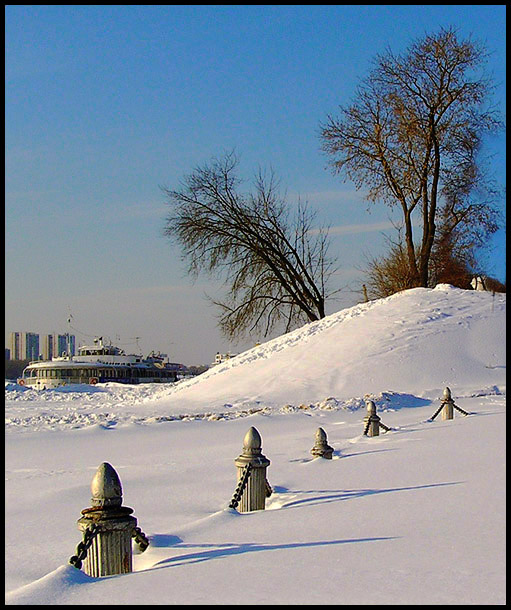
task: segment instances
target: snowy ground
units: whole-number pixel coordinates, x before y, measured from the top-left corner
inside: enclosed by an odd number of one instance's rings
[[[505,604],[505,296],[454,289],[444,285],[433,290],[417,289],[351,308],[253,349],[195,379],[170,387],[146,385],[133,388],[114,384],[36,391],[6,383],[6,604],[14,604],[348,604]],[[90,483],[100,462],[111,462],[122,480],[125,505],[132,507],[142,530],[150,537],[150,548],[134,558],[134,573],[95,579],[67,564],[81,538],[76,523],[82,509],[90,506]],[[263,452],[270,460],[267,477],[274,490],[264,511],[241,514],[227,507],[236,485],[235,458],[241,453],[243,436],[254,425],[263,437]],[[374,438],[362,436],[366,394],[376,402],[381,420],[393,430]],[[456,404],[471,415],[456,414],[453,421],[428,421],[437,409],[444,386],[450,386]],[[318,426],[323,427],[334,450],[333,460],[313,459],[310,453]]]

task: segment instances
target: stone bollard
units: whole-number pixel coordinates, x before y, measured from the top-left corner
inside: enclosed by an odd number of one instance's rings
[[[83,517],[78,520],[78,528],[85,534],[91,531],[91,526],[98,531],[93,537],[84,560],[83,569],[89,576],[98,577],[132,572],[132,537],[138,520],[131,515],[133,509],[122,506],[122,489],[120,480],[114,468],[108,463],[104,462],[99,467],[91,483],[92,499],[92,507],[81,510]]]
[[[465,416],[470,415],[468,413],[455,404],[449,387],[446,387],[444,390],[440,405],[437,410],[434,414],[428,421],[433,421],[442,410],[442,420],[450,420],[454,419],[454,409],[455,409]]]
[[[249,467],[249,475],[239,501],[239,512],[247,512],[265,509],[265,503],[268,492],[268,485],[266,477],[266,471],[271,462],[262,453],[261,448],[262,442],[260,434],[255,427],[251,427],[245,435],[243,443],[243,451],[234,462],[237,467],[237,480],[240,481],[244,474],[247,466]]]
[[[443,408],[442,411],[442,420],[452,420],[454,417],[454,401],[453,401],[450,389],[446,387],[443,392],[442,403]]]
[[[373,400],[366,400],[367,410],[367,414],[364,420],[364,430],[363,434],[370,436],[379,436],[379,429],[382,428],[385,432],[389,432],[391,429],[382,423],[380,417],[376,413],[376,406]]]
[[[376,404],[371,400],[366,401],[367,410],[367,414],[364,420],[365,427],[364,428],[364,434],[370,436],[379,436],[380,419],[376,412]]]
[[[315,437],[315,443],[313,447],[310,452],[314,457],[321,457],[325,459],[332,459],[333,448],[328,445],[326,432],[321,427],[317,429]]]

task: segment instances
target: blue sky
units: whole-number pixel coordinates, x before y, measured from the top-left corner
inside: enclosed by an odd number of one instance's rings
[[[319,124],[352,98],[358,81],[368,73],[373,58],[388,47],[399,53],[415,39],[449,25],[485,44],[492,54],[488,66],[496,85],[494,101],[505,111],[505,5],[308,6],[231,5],[217,6],[12,5],[6,7],[6,331],[65,332],[70,311],[79,341],[100,334],[131,348],[135,336],[143,350],[157,349],[168,353],[171,359],[189,364],[211,362],[216,351],[240,351],[254,343],[228,344],[217,332],[215,310],[205,302],[204,293],[220,294],[222,283],[205,277],[191,283],[177,250],[161,235],[167,210],[160,186],[177,187],[184,174],[214,157],[234,149],[241,158],[240,171],[249,182],[259,167],[274,169],[291,203],[301,197],[318,210],[318,220],[339,228],[332,231],[332,253],[339,256],[340,272],[336,279],[344,290],[329,311],[356,303],[365,259],[383,252],[386,244],[383,232],[392,235],[388,208],[366,204],[362,193],[332,174],[320,149]],[[491,243],[489,266],[494,276],[505,280],[505,238],[503,230]],[[501,184],[505,183],[505,137],[501,136],[488,142],[488,151],[495,154],[493,166]]]

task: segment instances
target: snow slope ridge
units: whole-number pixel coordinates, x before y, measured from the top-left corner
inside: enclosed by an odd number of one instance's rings
[[[455,396],[505,392],[505,343],[501,340],[505,332],[505,294],[461,290],[448,285],[440,285],[433,289],[418,288],[345,309],[247,351],[197,377],[171,386],[151,384],[133,386],[111,383],[94,386],[77,386],[41,391],[6,383],[6,427],[8,431],[77,428],[97,425],[108,428],[121,424],[144,424],[195,419],[227,420],[259,414],[322,410],[353,410],[365,408],[365,398],[372,398],[380,409],[391,409],[426,404],[439,398],[445,386],[450,386]]]
[[[494,376],[488,375],[489,367],[503,367],[505,362],[504,343],[497,338],[505,332],[505,295],[463,290],[442,284],[433,289],[417,288],[348,308],[249,350],[196,378],[168,390],[154,399],[172,408],[177,404],[202,404],[206,395],[210,408],[232,403],[233,394],[236,398],[235,406],[314,403],[328,396],[341,400],[387,390],[408,392],[419,385],[438,392],[444,385],[457,386],[478,382],[484,385],[490,379],[504,383],[504,368],[494,370]],[[444,357],[450,362],[449,370],[445,370]],[[494,354],[495,345],[500,346]]]

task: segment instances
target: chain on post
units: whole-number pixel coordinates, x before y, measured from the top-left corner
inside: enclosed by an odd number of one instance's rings
[[[455,404],[453,402],[453,407],[463,414],[463,415],[468,416],[469,414],[469,413],[465,411]]]
[[[145,551],[149,545],[149,540],[139,527],[134,527],[132,533],[132,537],[137,545],[140,553]]]
[[[83,537],[83,541],[78,544],[76,550],[76,555],[74,555],[69,559],[69,563],[78,569],[81,569],[82,565],[82,561],[86,558],[87,552],[91,545],[100,528],[98,524],[93,523],[88,527],[84,530]]]
[[[273,492],[273,490],[267,479],[265,479],[265,494],[268,499],[272,494]]]
[[[243,471],[231,501],[228,507],[235,509],[238,505],[241,499],[243,493],[247,484],[251,471],[251,466],[249,463],[244,466]]]
[[[444,406],[444,404],[443,402],[434,414],[430,419],[430,421],[433,421],[437,416],[440,412]]]

